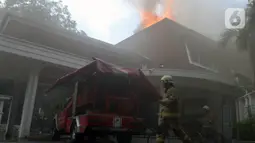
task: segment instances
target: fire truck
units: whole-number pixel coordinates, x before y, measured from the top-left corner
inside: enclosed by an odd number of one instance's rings
[[[52,138],[54,140],[59,140],[62,135],[69,135],[74,142],[79,142],[83,141],[93,143],[98,139],[108,136],[112,136],[120,143],[130,143],[133,135],[140,135],[145,134],[146,129],[145,120],[140,114],[142,112],[149,112],[149,105],[161,98],[160,97],[159,93],[146,77],[141,70],[138,69],[124,68],[111,64],[99,59],[94,58],[94,61],[87,65],[57,80],[47,91],[48,96],[56,96],[53,94],[59,94],[61,90],[68,89],[69,97],[64,105],[60,107],[56,107],[59,109],[55,116],[53,121]]]

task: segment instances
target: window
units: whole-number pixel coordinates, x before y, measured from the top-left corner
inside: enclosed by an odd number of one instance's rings
[[[201,63],[201,58],[200,54],[198,54],[196,60],[194,60],[194,57],[193,59],[189,48],[187,42],[184,43],[185,47],[185,48],[187,55],[189,63],[195,66],[205,69],[210,71],[218,73],[217,72],[219,71],[214,67],[217,67],[213,64],[210,66],[212,67],[209,67]]]

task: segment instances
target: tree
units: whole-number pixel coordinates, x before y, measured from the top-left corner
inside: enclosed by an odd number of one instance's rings
[[[226,47],[230,39],[235,38],[236,38],[235,43],[236,41],[236,45],[239,50],[245,50],[249,52],[251,64],[253,70],[254,78],[255,76],[255,0],[251,0],[247,6],[246,11],[246,24],[244,28],[243,29],[235,30],[228,30],[223,33],[220,42],[219,42],[221,46]]]
[[[5,1],[2,5],[3,8],[9,11],[14,12],[32,19],[38,21],[43,22],[59,27],[75,32],[81,35],[86,35],[85,32],[77,30],[77,24],[73,19],[72,21],[71,15],[66,5],[63,5],[62,1],[44,0],[5,0]]]
[[[240,50],[245,50],[249,52],[250,59],[250,63],[247,64],[249,64],[251,63],[254,78],[253,81],[255,81],[255,0],[251,0],[247,6],[246,11],[246,24],[244,28],[243,29],[235,30],[228,30],[223,33],[220,42],[221,46],[226,47],[226,44],[227,46],[229,40],[233,38],[236,38],[236,47]],[[247,109],[247,111],[249,119],[253,118],[252,117],[252,113],[250,105]],[[254,86],[253,84],[253,88],[254,90]],[[249,87],[244,87],[247,88]]]

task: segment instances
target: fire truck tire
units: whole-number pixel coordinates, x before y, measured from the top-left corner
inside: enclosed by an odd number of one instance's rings
[[[52,137],[52,141],[60,141],[60,133],[56,130],[54,130],[53,133]]]
[[[60,132],[57,130],[56,125],[54,120],[52,128],[52,141],[60,141]]]
[[[84,131],[86,132],[84,133],[87,138],[88,143],[96,143],[97,134],[94,132],[93,132],[91,128],[87,127],[88,128]]]
[[[71,132],[71,136],[70,134],[71,138],[71,142],[74,143],[79,143],[83,142],[84,138],[84,134],[82,133],[76,133],[77,127],[75,123],[72,125]]]
[[[132,135],[131,134],[123,133],[122,134],[118,134],[116,137],[118,143],[131,143],[132,141]]]

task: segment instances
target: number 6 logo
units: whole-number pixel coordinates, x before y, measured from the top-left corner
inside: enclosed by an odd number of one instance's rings
[[[245,10],[242,8],[228,8],[225,12],[225,27],[228,29],[240,29],[244,28],[246,19],[245,18]]]
[[[234,11],[230,18],[229,17],[230,24],[234,26],[238,26],[241,22],[241,19],[239,15],[238,14],[239,11]]]

